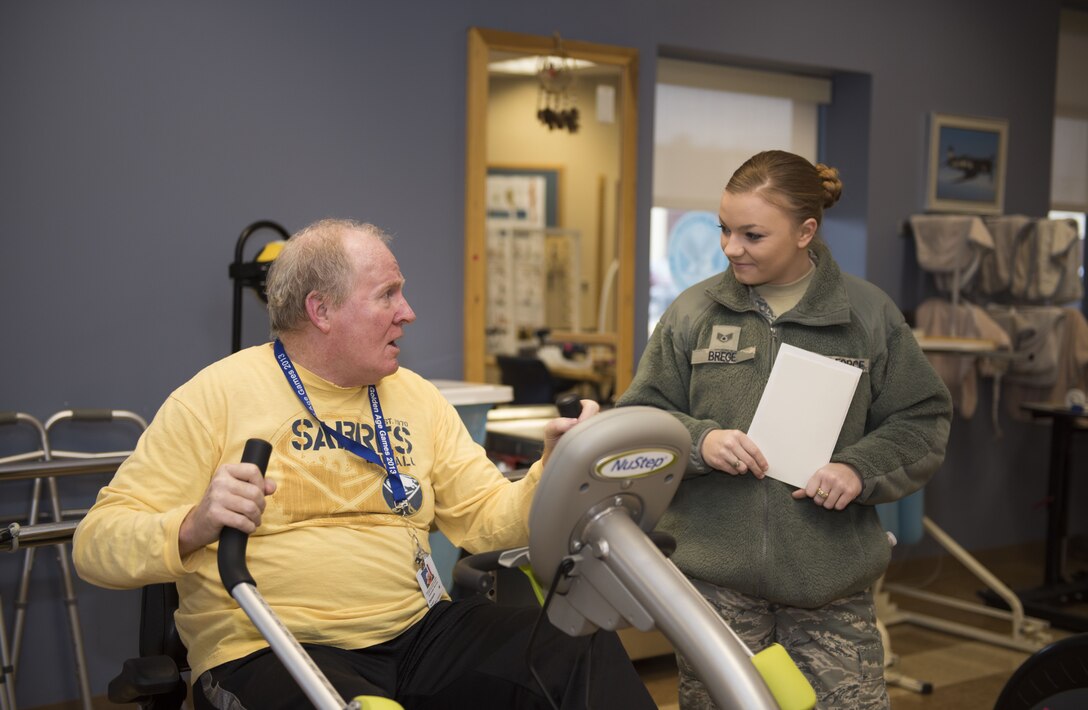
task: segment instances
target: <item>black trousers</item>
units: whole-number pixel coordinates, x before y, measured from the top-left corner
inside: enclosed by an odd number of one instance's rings
[[[528,668],[526,648],[540,608],[498,606],[480,597],[436,604],[423,619],[396,638],[382,644],[358,650],[344,650],[326,646],[303,645],[346,702],[359,695],[376,695],[395,699],[409,710],[428,708],[516,709],[553,707]],[[561,708],[634,709],[656,707],[615,633],[600,631],[587,637],[568,637],[545,620],[541,622],[533,644],[532,661],[554,704]],[[208,670],[193,684],[196,710],[294,709],[309,707],[309,701],[272,652],[268,648]]]

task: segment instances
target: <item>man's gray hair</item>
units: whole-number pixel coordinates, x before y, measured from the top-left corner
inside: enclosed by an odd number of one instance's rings
[[[273,337],[300,329],[307,320],[306,299],[311,292],[321,293],[329,306],[338,307],[346,301],[354,285],[353,267],[345,246],[346,239],[353,233],[375,238],[387,245],[392,238],[376,225],[345,219],[323,219],[304,228],[291,237],[271,265],[266,278],[267,305]]]

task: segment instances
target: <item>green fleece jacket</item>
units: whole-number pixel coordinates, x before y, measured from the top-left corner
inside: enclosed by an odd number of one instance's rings
[[[950,394],[924,356],[898,308],[884,292],[866,281],[842,273],[823,243],[810,249],[818,266],[808,289],[798,305],[771,321],[750,289],[736,280],[731,269],[686,290],[669,307],[651,337],[632,384],[617,404],[655,406],[672,412],[689,429],[692,439],[690,470],[658,528],[675,536],[678,546],[672,559],[686,575],[789,606],[814,608],[869,587],[887,567],[891,547],[873,505],[898,500],[921,488],[942,464],[952,412]],[[703,438],[713,429],[748,430],[777,353],[783,342],[864,368],[831,460],[851,465],[860,473],[864,489],[844,511],[825,510],[808,499],[792,499],[793,487],[769,477],[737,476],[710,469],[699,453]]]

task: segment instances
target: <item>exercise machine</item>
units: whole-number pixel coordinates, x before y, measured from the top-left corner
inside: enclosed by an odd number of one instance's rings
[[[536,579],[552,580],[541,611],[554,626],[571,635],[586,635],[600,628],[611,630],[628,625],[644,630],[657,627],[692,664],[719,708],[803,710],[815,706],[815,693],[782,647],[776,644],[754,655],[675,566],[662,553],[648,535],[669,504],[686,468],[690,437],[686,429],[669,413],[648,407],[627,407],[611,410],[581,422],[564,435],[551,454],[540,481],[530,513],[530,543],[527,552]],[[356,698],[347,705],[263,599],[245,565],[246,534],[227,528],[222,532],[218,555],[219,571],[225,587],[268,642],[274,652],[317,709],[382,710],[400,706],[385,698]],[[265,470],[272,448],[266,441],[249,439],[241,459]]]
[[[649,535],[669,504],[683,476],[691,444],[689,431],[671,414],[651,407],[616,408],[581,422],[562,437],[549,457],[531,508],[528,559],[535,579],[550,582],[543,610],[553,625],[570,635],[590,634],[599,628],[613,630],[630,625],[646,632],[657,627],[693,666],[719,708],[812,708],[816,700],[814,691],[780,644],[753,654],[681,572],[665,556]],[[519,558],[518,552],[510,551],[507,557]]]

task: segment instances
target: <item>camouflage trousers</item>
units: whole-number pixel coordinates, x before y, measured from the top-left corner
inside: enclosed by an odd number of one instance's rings
[[[818,708],[827,710],[889,707],[883,668],[884,649],[877,626],[871,590],[840,599],[818,609],[805,609],[775,604],[697,580],[691,581],[754,654],[776,642],[783,646],[816,691]],[[707,710],[715,707],[704,685],[698,680],[691,665],[678,653],[677,658],[680,673],[679,702],[681,710]]]

